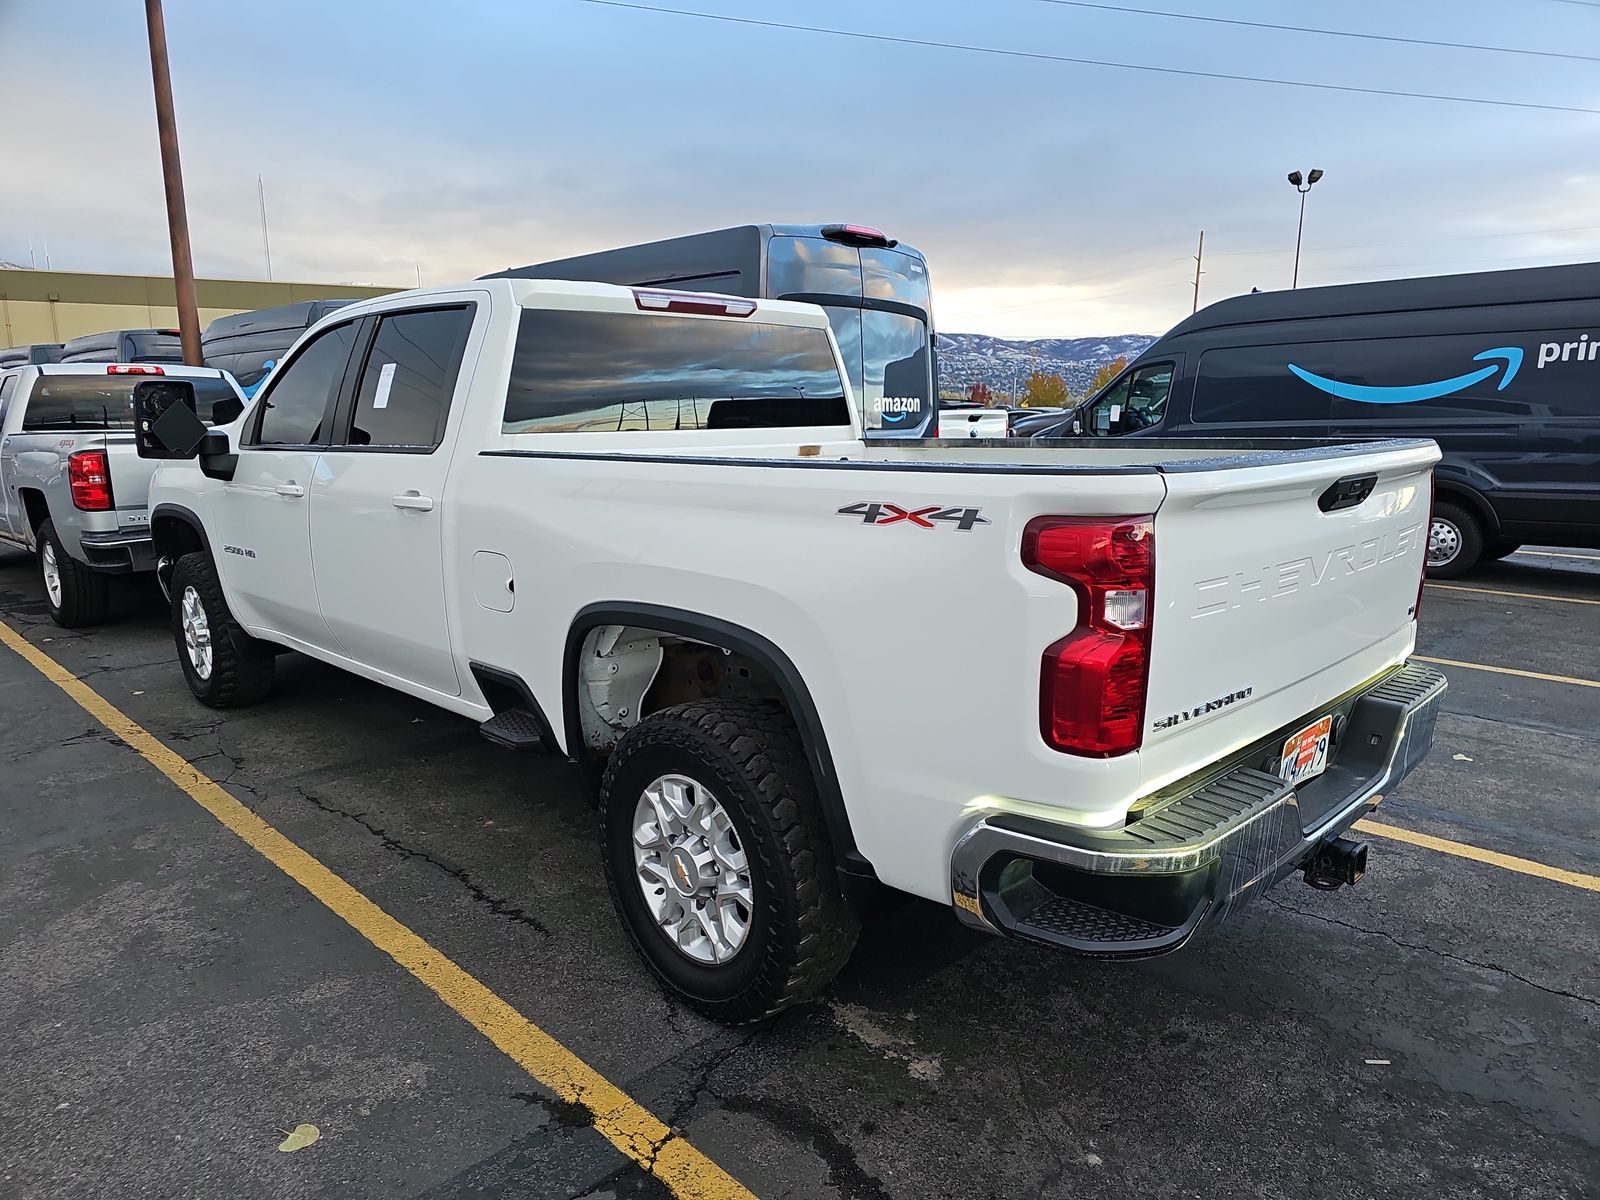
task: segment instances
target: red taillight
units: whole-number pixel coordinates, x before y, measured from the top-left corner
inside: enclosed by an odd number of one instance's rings
[[[69,489],[75,508],[86,511],[105,511],[114,508],[106,453],[102,450],[86,450],[72,453],[68,460]]]
[[[758,306],[754,300],[697,293],[632,289],[636,304],[640,310],[726,316],[745,317],[752,315]]]
[[[107,368],[107,375],[164,375],[164,369],[160,366],[148,364],[109,364]]]
[[[1153,516],[1111,518],[1038,517],[1026,525],[1022,542],[1022,560],[1030,570],[1068,584],[1080,596],[1081,616],[1073,631],[1047,648],[1042,660],[1040,706],[1041,733],[1047,743],[1060,751],[1104,758],[1132,751],[1141,745],[1148,678],[1154,573]]]
[[[1413,620],[1420,621],[1420,607],[1427,578],[1428,554],[1431,543],[1432,515],[1437,493],[1436,480],[1430,474],[1430,499],[1428,516],[1423,528],[1421,563],[1416,600],[1412,613]]]

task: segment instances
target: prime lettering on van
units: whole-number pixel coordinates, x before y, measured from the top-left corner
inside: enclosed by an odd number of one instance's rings
[[[1589,333],[1583,333],[1577,341],[1564,342],[1546,342],[1539,345],[1537,353],[1536,369],[1542,369],[1553,362],[1594,362],[1600,355],[1600,339],[1591,340]]]
[[[1333,578],[1345,578],[1415,554],[1424,543],[1424,527],[1421,523],[1313,555],[1301,556],[1254,569],[1202,580],[1195,584],[1197,606],[1191,617],[1197,619],[1240,608],[1248,601],[1262,602],[1313,589]]]

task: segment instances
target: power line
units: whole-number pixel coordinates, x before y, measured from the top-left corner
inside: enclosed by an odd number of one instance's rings
[[[1131,63],[873,33],[688,10],[620,0],[580,0],[591,5],[672,15],[731,24],[813,33],[862,40],[969,52],[1004,57],[1137,71],[1141,72],[1294,87],[1305,89],[1545,111],[1600,115],[1600,109],[1356,86]]]
[[[1371,41],[1592,62],[1600,62],[1600,57],[1560,52],[1418,38],[1253,21],[1093,2],[1089,0],[1036,0],[1040,2],[1058,6],[1151,16],[1205,23]]]

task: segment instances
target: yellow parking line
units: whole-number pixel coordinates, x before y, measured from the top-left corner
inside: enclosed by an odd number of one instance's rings
[[[1600,606],[1600,600],[1560,596],[1499,589],[1482,588],[1448,584],[1427,583],[1426,588],[1433,589],[1540,600]]]
[[[479,981],[221,788],[2,621],[0,639],[109,730],[148,761],[215,818],[433,992],[543,1086],[562,1099],[585,1108],[595,1129],[683,1200],[754,1200],[753,1194],[663,1122]]]
[[[1553,881],[1581,889],[1600,892],[1600,876],[1593,875],[1552,867],[1542,863],[1420,833],[1364,818],[1352,828],[1365,833],[1495,866],[1512,871]]]
[[[1494,673],[1593,688],[1600,688],[1600,681],[1561,675],[1419,655],[1414,655],[1416,660],[1433,664]]]

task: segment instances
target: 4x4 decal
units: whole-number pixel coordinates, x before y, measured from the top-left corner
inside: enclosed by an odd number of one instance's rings
[[[933,530],[941,522],[953,525],[959,532],[970,532],[975,526],[990,524],[989,520],[981,516],[981,510],[977,508],[958,508],[933,505],[912,509],[886,502],[860,502],[837,509],[839,515],[859,516],[863,524],[882,526],[900,524]]]

